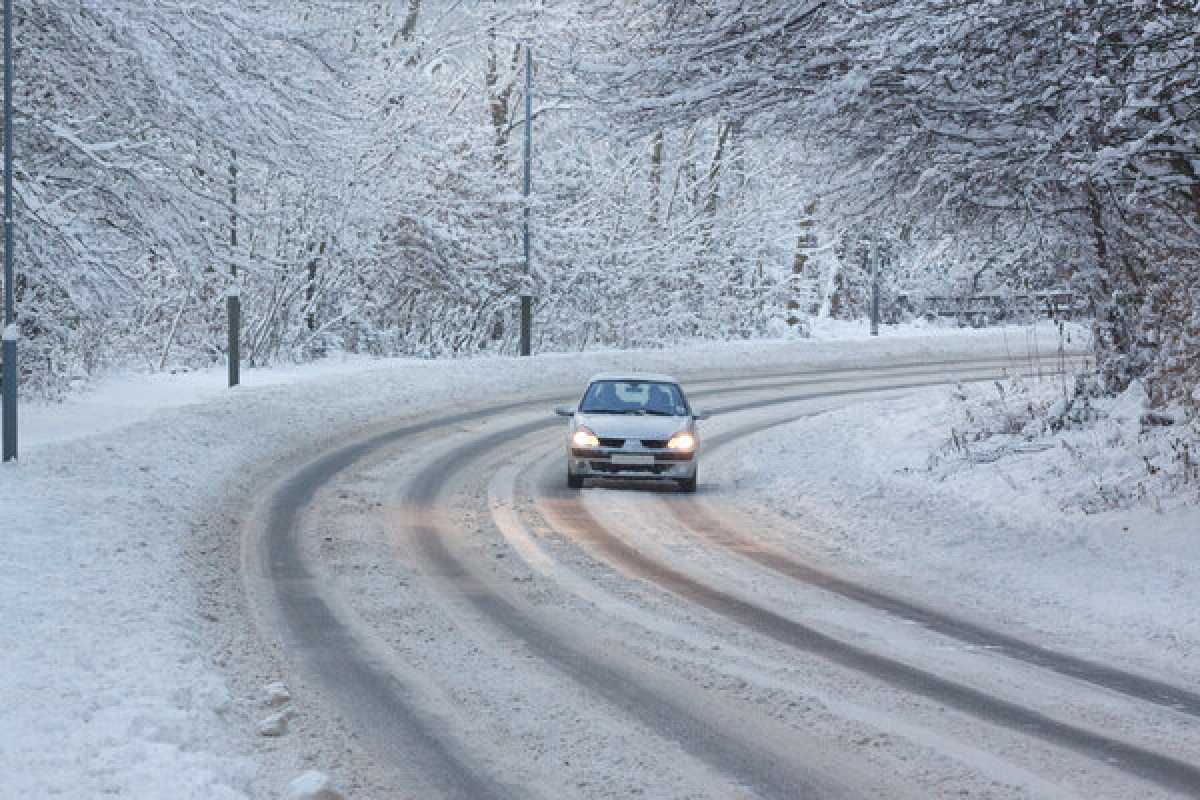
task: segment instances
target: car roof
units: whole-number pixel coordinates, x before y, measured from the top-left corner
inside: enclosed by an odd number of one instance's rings
[[[673,377],[665,374],[643,373],[627,373],[600,373],[592,376],[589,380],[589,384],[598,381],[625,381],[648,382],[656,382],[678,384],[678,381]]]

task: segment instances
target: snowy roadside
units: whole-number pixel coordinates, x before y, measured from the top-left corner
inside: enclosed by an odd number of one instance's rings
[[[925,603],[972,616],[1033,641],[1103,662],[1114,663],[1186,686],[1200,681],[1200,607],[1191,599],[1200,578],[1200,508],[1192,491],[1127,503],[1151,477],[1141,454],[1170,452],[1162,429],[1139,433],[1144,409],[1135,392],[1100,404],[1100,421],[1056,436],[997,435],[970,442],[963,432],[984,425],[983,417],[1005,404],[1018,410],[1011,419],[999,419],[1017,428],[1032,416],[1019,408],[1030,402],[1050,406],[1065,390],[1059,378],[1031,384],[1014,397],[1012,384],[979,384],[956,391],[926,390],[897,399],[861,403],[739,440],[709,474],[736,506],[763,519],[781,547],[798,549],[833,570]]]
[[[7,623],[0,627],[0,760],[12,796],[92,797],[110,793],[139,797],[240,798],[258,789],[254,731],[245,728],[246,710],[258,699],[232,694],[216,647],[219,625],[202,603],[205,573],[197,557],[229,564],[236,552],[194,552],[206,526],[221,524],[231,499],[245,499],[252,476],[271,462],[292,460],[376,421],[574,390],[589,373],[605,369],[634,368],[692,374],[803,369],[984,356],[1026,358],[1030,331],[891,330],[871,341],[860,326],[830,326],[811,340],[694,345],[670,350],[547,355],[525,360],[493,357],[453,361],[339,359],[307,367],[245,372],[246,384],[233,392],[223,389],[221,371],[114,379],[62,405],[23,408],[22,461],[0,469],[0,499],[4,534],[0,543],[0,602]],[[1042,328],[1036,347],[1049,360],[1058,346],[1056,330]]]

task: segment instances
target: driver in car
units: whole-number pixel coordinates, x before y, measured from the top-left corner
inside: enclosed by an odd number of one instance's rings
[[[649,399],[647,405],[647,410],[652,413],[669,414],[673,414],[673,402],[669,391],[663,387],[658,385],[651,386]]]

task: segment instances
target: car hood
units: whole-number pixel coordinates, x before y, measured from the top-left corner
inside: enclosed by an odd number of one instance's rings
[[[575,423],[586,427],[599,437],[606,438],[647,439],[665,439],[682,430],[690,428],[690,418],[685,416],[675,417],[576,413]]]

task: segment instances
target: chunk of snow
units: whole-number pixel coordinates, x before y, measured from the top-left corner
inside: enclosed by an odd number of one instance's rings
[[[261,721],[258,726],[258,731],[260,735],[267,737],[278,737],[283,735],[287,732],[288,722],[294,716],[294,712],[290,709],[286,709],[271,715]]]
[[[269,707],[278,708],[288,703],[291,699],[290,689],[282,682],[274,682],[265,686],[263,691],[264,697],[264,704]]]
[[[1116,419],[1123,421],[1139,420],[1146,405],[1146,392],[1141,380],[1133,380],[1125,390],[1112,401],[1109,413]]]
[[[286,795],[289,800],[344,800],[344,796],[334,785],[331,778],[320,771],[310,770],[291,781],[288,786]]]

